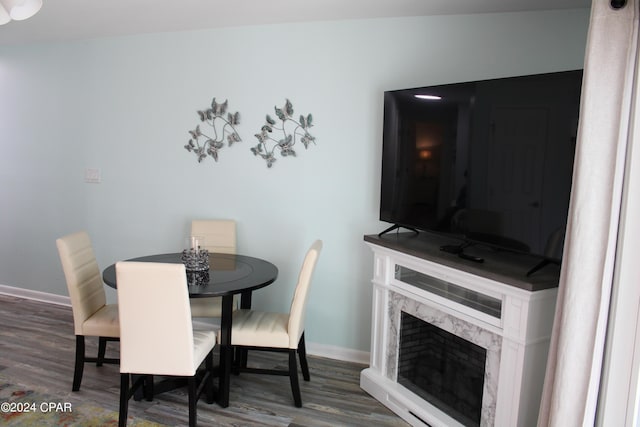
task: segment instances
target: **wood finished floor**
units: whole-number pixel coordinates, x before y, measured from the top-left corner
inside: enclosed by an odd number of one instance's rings
[[[363,365],[310,356],[309,361],[311,381],[307,383],[300,378],[303,408],[294,408],[288,377],[248,374],[231,377],[230,406],[222,409],[216,404],[208,405],[203,400],[198,403],[198,426],[408,426],[405,422],[365,392],[359,386],[359,375]],[[75,341],[71,308],[67,307],[0,295],[0,375],[14,383],[24,385],[69,401],[74,404],[89,403],[118,412],[119,373],[117,365],[108,365],[98,368],[86,363],[80,392],[71,392]],[[156,397],[153,402],[130,401],[129,415],[169,426],[187,425],[188,415],[186,390],[179,389]],[[250,352],[250,364],[254,366],[282,368],[286,366],[286,354]],[[87,338],[87,354],[94,356],[97,348],[96,340]],[[108,343],[108,356],[118,357],[118,343]]]

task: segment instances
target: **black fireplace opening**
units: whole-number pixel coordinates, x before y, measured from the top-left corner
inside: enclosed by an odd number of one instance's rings
[[[397,382],[444,412],[465,426],[480,426],[486,357],[486,349],[413,316],[405,312],[401,312],[401,321],[398,372]]]

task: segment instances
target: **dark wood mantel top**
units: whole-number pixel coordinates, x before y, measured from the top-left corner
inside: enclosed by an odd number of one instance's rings
[[[560,274],[560,266],[553,264],[547,265],[527,278],[526,274],[529,270],[541,261],[541,259],[530,255],[498,250],[481,245],[472,245],[463,250],[467,254],[484,258],[483,264],[461,258],[457,255],[441,251],[440,246],[445,245],[459,245],[461,241],[443,236],[424,232],[417,234],[410,232],[397,233],[393,232],[382,236],[374,235],[365,235],[364,240],[369,243],[401,252],[412,256],[430,261],[525,290],[533,292],[556,287],[558,286]]]

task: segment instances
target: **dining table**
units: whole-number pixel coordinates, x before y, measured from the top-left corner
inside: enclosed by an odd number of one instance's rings
[[[223,407],[229,407],[230,376],[234,350],[231,344],[234,295],[240,295],[240,309],[251,309],[252,292],[269,285],[275,281],[278,275],[278,269],[274,264],[259,258],[236,254],[209,253],[209,271],[187,272],[187,283],[190,298],[222,297],[222,307],[220,324],[219,367],[218,404]],[[129,259],[126,261],[172,263],[182,263],[182,253],[166,253]],[[103,281],[109,286],[117,289],[116,272],[115,263],[103,270]]]

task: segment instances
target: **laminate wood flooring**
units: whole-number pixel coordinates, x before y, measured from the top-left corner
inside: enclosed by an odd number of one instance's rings
[[[293,404],[288,377],[251,374],[245,373],[231,377],[230,405],[223,409],[215,403],[209,405],[202,399],[198,404],[198,426],[290,426],[294,427],[331,426],[408,426],[405,422],[359,387],[359,375],[364,365],[311,356],[308,356],[311,382],[300,380],[303,408],[296,408]],[[71,307],[0,295],[0,375],[8,380],[69,401],[74,404],[89,403],[117,413],[119,398],[119,372],[117,364],[98,367],[86,363],[80,392],[71,392],[75,345]],[[180,389],[154,397],[152,402],[130,400],[129,415],[164,425],[175,426],[188,424],[188,411],[186,389]],[[249,352],[249,366],[286,368],[287,355],[262,352]],[[93,356],[97,353],[97,339],[87,338],[87,354]],[[118,343],[108,343],[107,357],[118,357]]]

